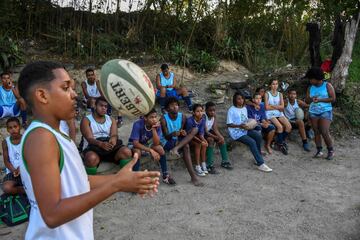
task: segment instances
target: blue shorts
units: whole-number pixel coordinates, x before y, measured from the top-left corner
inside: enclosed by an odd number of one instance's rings
[[[163,147],[165,151],[169,151],[175,147],[177,143],[177,140],[173,139],[169,139],[171,140],[167,140],[167,141]]]
[[[325,111],[327,112],[319,113],[315,113],[309,112],[309,117],[312,118],[316,118],[325,119],[331,121],[333,120],[333,115],[332,111]]]
[[[270,125],[266,128],[263,127],[259,125],[254,128],[254,130],[259,131],[261,131],[263,135],[264,134],[267,134],[274,130],[275,130],[275,126],[272,124],[268,124]]]
[[[8,106],[0,106],[0,118],[11,117],[18,117],[20,114],[20,105],[17,103],[12,104],[14,105]]]
[[[166,97],[174,97],[178,99],[179,99],[179,95],[177,93],[176,89],[174,88],[171,90],[167,90],[166,93]],[[160,92],[161,91],[157,90],[156,95],[156,97],[160,97]]]

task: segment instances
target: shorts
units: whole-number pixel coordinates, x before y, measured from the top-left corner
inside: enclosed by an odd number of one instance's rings
[[[20,114],[20,105],[16,103],[11,106],[0,106],[0,118],[13,117],[18,117]]]
[[[114,158],[117,152],[120,148],[124,147],[122,140],[118,139],[117,142],[117,144],[109,151],[107,151],[103,149],[98,146],[89,144],[82,152],[82,155],[85,156],[87,152],[92,151],[96,153],[100,158],[101,161],[113,161]],[[105,142],[105,141],[109,141],[109,138],[98,138],[97,140]]]
[[[275,126],[272,124],[268,124],[270,125],[266,128],[263,127],[259,125],[254,128],[254,130],[259,131],[261,131],[263,135],[264,134],[267,134],[274,130],[275,130]]]
[[[333,115],[332,111],[325,111],[327,112],[319,113],[315,113],[309,112],[309,117],[312,118],[316,118],[325,119],[331,121],[333,120]]]
[[[166,97],[174,97],[178,99],[179,99],[179,96],[175,88],[171,89],[173,90],[167,90],[166,93]],[[160,97],[160,92],[161,91],[157,90],[156,95],[156,97]]]
[[[23,186],[20,175],[16,177],[12,174],[14,173],[9,172],[11,173],[6,174],[4,178],[3,179],[3,183],[7,181],[11,181],[16,182],[16,186]]]

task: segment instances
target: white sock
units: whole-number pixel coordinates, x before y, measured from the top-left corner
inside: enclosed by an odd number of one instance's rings
[[[204,171],[207,170],[206,163],[204,162],[201,163],[202,167],[202,168]]]
[[[201,171],[201,169],[200,165],[196,165],[195,168],[196,169],[200,169]]]

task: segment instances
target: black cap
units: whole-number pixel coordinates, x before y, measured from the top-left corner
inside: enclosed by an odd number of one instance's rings
[[[304,78],[311,79],[323,80],[324,78],[325,77],[322,69],[318,67],[313,67],[309,69],[306,73]]]

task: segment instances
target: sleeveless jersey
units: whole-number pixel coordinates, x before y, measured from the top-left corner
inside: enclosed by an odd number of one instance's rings
[[[20,143],[16,145],[11,142],[11,138],[10,136],[5,139],[6,141],[7,146],[8,150],[8,155],[10,163],[12,164],[15,169],[16,169],[20,166],[21,148],[21,147]],[[10,173],[11,172],[10,170],[6,168],[6,174]]]
[[[160,76],[160,85],[163,86],[169,86],[173,85],[174,79],[174,73],[172,72],[170,72],[170,74],[169,78],[166,78],[161,71]],[[173,88],[167,88],[167,91],[169,91],[173,90]]]
[[[269,105],[276,106],[280,105],[281,100],[280,97],[280,92],[277,92],[277,95],[275,96],[272,95],[271,91],[269,91],[267,92],[268,98],[268,103]],[[283,115],[283,113],[278,110],[266,110],[266,115],[267,119],[270,119],[274,117],[282,117]]]
[[[63,199],[72,197],[89,192],[90,191],[90,187],[83,163],[76,146],[74,142],[48,125],[35,120],[31,124],[25,132],[22,139],[21,144],[22,154],[20,164],[20,172],[23,185],[30,202],[31,208],[29,222],[25,237],[26,240],[33,239],[39,240],[48,239],[94,239],[93,230],[93,209],[90,210],[73,220],[51,230],[45,223],[41,215],[40,210],[35,197],[31,180],[27,167],[26,160],[23,155],[24,147],[28,136],[35,128],[42,128],[47,130],[53,134],[57,141],[59,148],[61,190],[61,198]]]
[[[101,137],[110,137],[110,133],[112,122],[111,117],[105,114],[105,121],[104,123],[100,123],[95,120],[92,114],[90,114],[86,116],[88,119],[90,123],[90,127],[92,132],[95,139]],[[83,149],[85,149],[88,145],[88,143],[84,137],[84,142]]]
[[[85,80],[86,86],[87,91],[89,96],[92,97],[96,98],[101,96],[101,95],[97,87],[96,82],[92,85],[89,84],[87,80]]]
[[[327,89],[327,83],[325,80],[322,85],[318,87],[316,86],[311,86],[310,89],[310,98],[318,97],[319,99],[328,98],[329,98],[329,95]],[[309,111],[310,113],[319,114],[329,111],[332,111],[332,104],[330,103],[320,102],[316,103],[312,102],[310,105]]]
[[[215,118],[214,117],[211,119],[210,120],[206,114],[205,113],[206,119],[206,130],[209,131],[212,129],[214,122]]]
[[[299,106],[297,100],[296,98],[295,101],[293,105],[289,102],[288,103],[284,110],[285,115],[288,119],[292,120],[290,119],[294,119],[296,118],[295,114],[295,110],[300,107]]]
[[[174,120],[170,118],[168,113],[167,112],[164,116],[166,123],[168,131],[169,135],[170,134],[176,131],[180,131],[180,130],[182,126],[182,114],[180,111],[177,115],[177,118]],[[177,140],[177,137],[175,136],[171,137],[175,140]]]
[[[0,106],[11,106],[15,104],[16,102],[16,98],[12,90],[11,89],[9,90],[4,89],[4,88],[2,85],[0,88]]]
[[[60,125],[59,127],[60,131],[64,133],[69,136],[69,127],[66,121],[62,120],[60,121]]]

